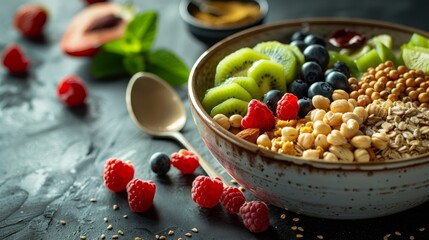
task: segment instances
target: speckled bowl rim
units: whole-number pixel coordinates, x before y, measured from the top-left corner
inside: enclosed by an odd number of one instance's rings
[[[305,159],[288,155],[282,154],[258,147],[257,145],[239,138],[213,121],[211,117],[206,113],[197,97],[196,89],[194,87],[196,80],[194,75],[199,66],[212,56],[216,54],[217,50],[232,42],[236,42],[250,37],[256,33],[288,27],[298,27],[304,24],[310,24],[311,26],[345,24],[352,26],[364,26],[391,29],[392,30],[412,33],[414,32],[429,37],[429,32],[399,24],[376,20],[353,18],[305,18],[297,20],[287,20],[274,23],[256,26],[232,35],[218,42],[207,50],[197,59],[190,72],[188,83],[188,95],[191,106],[202,120],[217,134],[229,143],[252,152],[270,160],[280,162],[282,161],[300,165],[310,165],[314,167],[325,169],[340,169],[357,171],[378,170],[382,170],[429,164],[429,154],[420,155],[415,157],[379,162],[329,162],[321,160]]]
[[[251,0],[254,2],[259,5],[260,11],[260,15],[258,18],[251,22],[244,24],[235,25],[221,26],[213,26],[205,24],[202,23],[195,19],[192,15],[188,10],[188,7],[191,1],[189,0],[181,0],[179,6],[179,13],[181,16],[183,20],[189,24],[199,28],[204,29],[215,31],[223,31],[227,30],[230,31],[243,29],[247,27],[248,26],[252,26],[266,17],[268,13],[269,9],[269,5],[268,0]]]

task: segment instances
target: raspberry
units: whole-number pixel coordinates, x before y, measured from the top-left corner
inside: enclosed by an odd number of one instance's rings
[[[128,183],[133,179],[134,175],[134,167],[130,161],[125,162],[119,159],[113,158],[107,160],[104,170],[103,174],[104,182],[105,186],[111,191],[115,192],[119,192],[125,190]]]
[[[81,105],[84,103],[87,96],[87,90],[85,84],[82,79],[74,75],[70,75],[65,77],[64,77],[59,84],[57,88],[57,94],[59,97],[66,105],[71,107]]]
[[[239,213],[240,208],[246,201],[244,194],[237,187],[233,187],[229,186],[225,187],[221,196],[220,201],[222,205],[228,212],[232,214],[236,214]]]
[[[216,177],[215,178],[211,178],[207,176],[199,176],[194,179],[192,186],[192,198],[195,203],[202,207],[207,208],[212,208],[218,204],[223,191],[223,184],[220,178]]]
[[[267,206],[264,202],[258,201],[250,201],[252,202],[247,202],[243,204],[239,211],[244,224],[246,228],[250,231],[255,233],[262,232],[268,229],[269,225],[269,210]]]
[[[25,37],[34,39],[39,37],[42,35],[43,29],[47,21],[48,17],[48,13],[44,6],[37,4],[25,4],[20,7],[15,14],[14,19],[14,25]]]
[[[153,180],[145,181],[138,179],[133,179],[128,183],[126,187],[128,198],[129,205],[132,211],[137,212],[144,212],[152,206],[156,190],[156,186]]]
[[[30,62],[18,44],[11,44],[4,49],[2,60],[3,64],[8,71],[12,74],[21,74],[26,73],[30,65]]]
[[[248,106],[248,110],[246,116],[242,119],[241,124],[243,129],[252,128],[258,128],[262,131],[264,132],[269,130],[273,128],[275,124],[275,117],[272,111],[263,103],[255,99],[253,99],[249,102]]]
[[[178,169],[183,174],[193,174],[195,170],[199,167],[199,163],[198,158],[195,154],[185,149],[181,149],[180,151],[172,154],[171,155],[170,159],[171,165]]]
[[[84,1],[88,4],[92,4],[101,2],[105,2],[108,0],[86,0]]]
[[[292,120],[297,118],[299,110],[298,99],[296,96],[290,93],[285,93],[282,98],[281,98],[277,104],[277,115],[280,119],[285,120]]]

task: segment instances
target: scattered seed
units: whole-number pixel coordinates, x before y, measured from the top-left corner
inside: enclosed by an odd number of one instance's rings
[[[285,219],[286,218],[286,214],[281,214],[280,217],[281,219]]]
[[[162,236],[159,237],[159,240],[166,240],[166,237],[162,235]]]
[[[170,230],[169,230],[168,234],[169,236],[174,235],[174,231]]]
[[[185,233],[185,236],[188,237],[192,237],[192,234],[190,233]]]
[[[420,230],[419,231],[423,232],[424,230],[425,232],[425,228],[423,227],[418,229]]]
[[[122,230],[118,230],[118,234],[123,235],[124,235],[124,232]]]
[[[238,187],[240,191],[244,192],[245,190],[245,188],[241,186]]]
[[[161,237],[159,235],[155,235],[155,239],[157,240]]]
[[[108,225],[107,228],[107,230],[112,230],[113,228],[113,226],[112,225]]]
[[[80,240],[86,240],[88,238],[86,236],[82,235],[80,236]]]
[[[139,237],[135,237],[134,240],[141,240],[143,239]]]
[[[297,230],[297,226],[292,226],[291,228],[293,231]]]
[[[114,204],[113,206],[113,210],[115,210],[119,209],[119,205],[118,204]]]
[[[305,230],[301,227],[298,227],[298,230],[302,232]]]
[[[415,237],[411,235],[409,238],[410,240],[414,240],[415,238]]]
[[[195,233],[198,233],[198,229],[196,228],[192,228],[191,231]]]
[[[183,238],[179,237],[178,240],[183,240]]]
[[[231,182],[233,184],[237,184],[238,183],[235,179],[231,179],[230,183]]]
[[[60,223],[62,225],[66,225],[66,221],[64,220],[60,220],[59,224]]]
[[[94,202],[93,203],[97,202],[96,198],[90,198],[90,202]]]
[[[383,240],[388,240],[388,238],[392,235],[390,234],[386,234],[383,238]]]
[[[106,237],[106,235],[105,234],[101,234],[100,238],[103,239],[107,238]]]
[[[108,217],[104,217],[104,222],[108,222]]]
[[[322,239],[320,240],[324,239],[323,235],[318,235],[316,236],[318,239]]]
[[[400,236],[401,236],[401,233],[397,231],[395,231],[395,235]]]
[[[296,238],[303,238],[303,235],[301,234],[296,234]]]
[[[112,239],[118,239],[120,237],[117,235],[112,235]]]
[[[298,222],[300,219],[297,217],[296,217],[292,219],[294,222]]]
[[[128,215],[123,215],[124,220],[125,219],[128,219]]]

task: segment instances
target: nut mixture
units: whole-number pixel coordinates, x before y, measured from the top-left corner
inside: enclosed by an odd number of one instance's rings
[[[341,90],[335,90],[332,95],[332,101],[322,96],[313,97],[312,102],[315,109],[309,112],[305,118],[286,121],[277,119],[273,130],[253,136],[246,136],[256,132],[247,130],[238,131],[242,116],[234,115],[229,118],[225,116],[215,116],[215,120],[222,126],[241,137],[255,143],[260,147],[279,153],[301,157],[308,159],[322,159],[328,161],[363,162],[378,161],[386,161],[417,156],[429,152],[429,148],[425,147],[429,145],[429,76],[425,76],[422,71],[410,70],[403,66],[395,68],[391,62],[387,61],[374,68],[370,68],[362,77],[360,81],[353,77],[349,78],[351,93]]]

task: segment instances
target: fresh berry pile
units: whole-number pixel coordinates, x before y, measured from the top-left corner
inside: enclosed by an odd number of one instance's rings
[[[130,161],[126,162],[116,158],[110,158],[106,163],[104,168],[103,177],[106,188],[113,192],[118,192],[122,191],[126,189],[128,183],[133,179],[134,175],[134,166]]]

